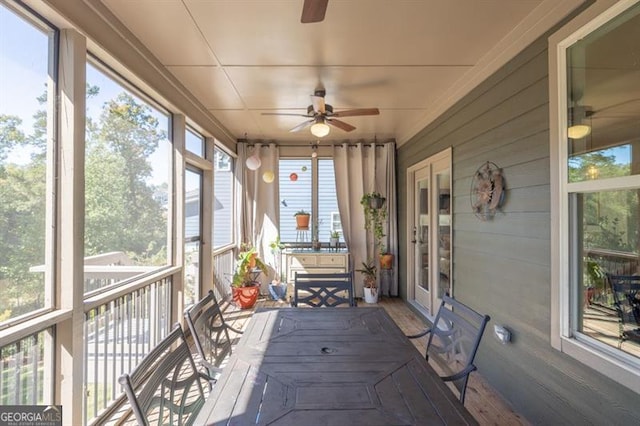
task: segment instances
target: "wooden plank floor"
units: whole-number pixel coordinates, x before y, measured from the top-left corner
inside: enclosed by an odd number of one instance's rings
[[[482,425],[531,425],[528,421],[512,410],[506,402],[486,381],[479,372],[473,372],[470,377],[467,390],[465,405],[477,421]],[[404,301],[398,298],[381,298],[379,305],[384,307],[400,328],[407,334],[412,334],[424,329],[425,325],[420,318],[411,311]],[[225,319],[231,322],[234,327],[242,328],[254,310],[238,310],[229,304],[225,313]],[[287,303],[273,301],[262,297],[255,307],[288,307]],[[423,351],[426,344],[426,338],[416,339],[412,341],[419,350]],[[365,302],[359,301],[361,306]]]

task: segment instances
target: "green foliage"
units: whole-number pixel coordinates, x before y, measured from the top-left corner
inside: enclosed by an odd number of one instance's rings
[[[331,238],[340,238],[340,232],[338,231],[332,231],[330,235]]]
[[[370,260],[367,262],[362,262],[362,268],[355,271],[362,273],[364,277],[364,283],[365,287],[374,288],[376,287],[377,268],[374,260]]]
[[[310,213],[308,212],[303,209],[300,210],[294,214],[294,217],[300,215],[305,215],[310,216]]]
[[[97,120],[87,116],[85,156],[85,256],[114,251],[125,251],[139,265],[165,265],[167,260],[167,210],[154,198],[154,193],[168,189],[154,186],[148,182],[153,170],[150,159],[166,136],[166,131],[161,129],[149,106],[139,103],[130,95],[123,93],[105,103]],[[37,99],[42,108],[35,113],[32,130],[26,135],[21,129],[22,121],[18,116],[0,115],[0,252],[3,256],[0,262],[0,299],[3,303],[3,319],[9,311],[11,318],[43,306],[44,285],[42,273],[30,272],[30,267],[44,264],[45,256],[47,118],[46,110],[47,96],[46,89]],[[30,154],[30,161],[18,163],[10,157],[17,151]],[[87,86],[87,96],[92,97],[101,90],[95,86]]]
[[[627,176],[631,173],[629,164],[622,164],[616,163],[616,157],[612,154],[608,154],[608,150],[590,152],[574,156],[569,159],[569,182],[575,182],[584,181],[590,179],[590,169],[597,170],[597,176],[599,179],[619,176]]]
[[[253,247],[249,247],[240,251],[237,259],[232,282],[232,286],[239,287],[251,286],[255,284],[255,272],[262,272],[267,271],[267,267],[261,259],[257,255],[257,250]]]
[[[590,259],[585,259],[585,268],[588,278],[589,276],[590,285],[596,288],[600,289],[604,289],[604,281],[606,274],[604,269],[599,265],[597,261]]]
[[[584,237],[584,241],[585,247],[594,248],[605,248],[603,249],[631,252],[637,250],[628,237],[627,232],[618,229],[621,220],[617,217],[610,219],[606,216],[598,218],[595,229],[591,229],[585,232]],[[632,237],[631,241],[636,241]],[[637,234],[637,229],[634,233]]]
[[[382,244],[382,238],[385,236],[384,231],[384,227],[386,223],[387,215],[387,210],[385,206],[378,208],[372,207],[373,199],[383,199],[382,195],[376,192],[371,193],[367,193],[362,196],[360,203],[363,206],[365,218],[365,229],[373,234],[375,248],[377,248],[380,254],[383,254],[384,247]]]

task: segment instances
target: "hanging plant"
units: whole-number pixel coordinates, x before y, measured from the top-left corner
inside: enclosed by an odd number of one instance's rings
[[[386,199],[380,194],[376,192],[371,193],[367,193],[362,196],[360,203],[363,206],[365,218],[365,229],[372,232],[374,240],[375,247],[381,255],[384,251],[384,247],[382,244],[382,238],[385,236],[384,231],[384,227],[387,217],[387,211],[384,205]]]

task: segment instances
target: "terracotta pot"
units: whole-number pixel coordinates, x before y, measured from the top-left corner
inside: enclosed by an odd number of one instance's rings
[[[310,215],[297,215],[295,216],[296,220],[296,223],[297,229],[308,229],[309,227],[310,219]]]
[[[252,308],[255,304],[260,293],[260,285],[256,283],[256,285],[244,287],[232,287],[232,295],[234,303],[241,309],[247,309]]]
[[[379,258],[380,266],[381,269],[392,269],[393,263],[393,258],[394,260],[393,254],[385,253],[387,254],[381,254]]]

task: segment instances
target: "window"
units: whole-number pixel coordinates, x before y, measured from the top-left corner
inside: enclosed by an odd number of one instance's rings
[[[283,242],[310,241],[311,235],[300,235],[296,229],[295,213],[302,210],[312,213],[313,230],[317,224],[318,241],[329,241],[331,230],[343,231],[338,210],[333,159],[281,159],[279,163],[280,219],[280,237]]]
[[[234,210],[233,206],[234,194],[233,158],[218,147],[214,149],[214,171],[213,226],[213,233],[214,249],[233,243],[234,221]]]
[[[170,120],[168,114],[133,93],[96,65],[87,63],[87,109],[85,163],[85,292],[93,291],[151,271],[168,263],[167,245],[169,233],[168,213],[169,205],[171,162],[171,144],[167,138]]]
[[[46,136],[52,121],[47,115],[49,97],[53,90],[53,81],[48,70],[54,67],[50,44],[55,34],[53,30],[41,24],[25,19],[0,3],[0,25],[2,35],[0,39],[0,303],[0,323],[51,305],[51,282],[45,282],[46,265],[51,263],[51,253],[46,248],[51,242],[45,242],[48,209],[46,201],[47,185],[47,156],[52,147],[48,146]]]
[[[640,54],[640,38],[630,35],[640,28],[640,3],[624,11],[618,5],[618,17],[610,9],[606,23],[602,17],[597,28],[593,22],[561,43],[559,63],[566,65],[566,75],[560,75],[560,88],[566,80],[566,95],[559,94],[561,110],[566,102],[566,127],[561,120],[558,146],[560,187],[558,209],[561,237],[556,246],[561,257],[556,268],[560,310],[556,346],[637,391],[640,374],[640,338],[623,338],[625,315],[613,292],[609,275],[640,275],[640,97],[639,92],[640,68],[635,60]],[[635,315],[633,328],[640,326],[640,311]],[[627,373],[635,370],[635,376]]]
[[[187,128],[185,142],[185,146],[186,150],[200,157],[204,157],[205,143],[204,138],[191,129]]]
[[[319,241],[329,241],[331,232],[335,230],[342,232],[342,228],[338,208],[333,161],[332,159],[319,159],[317,163],[318,171],[318,181],[317,188],[318,206],[319,230]]]

